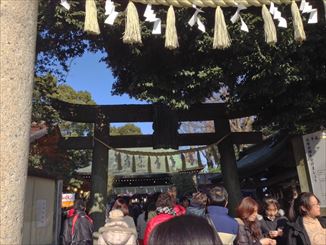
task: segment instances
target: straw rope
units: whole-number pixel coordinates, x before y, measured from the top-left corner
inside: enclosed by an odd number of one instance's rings
[[[252,6],[257,6],[268,5],[272,2],[278,5],[285,4],[291,4],[291,0],[237,0],[133,0],[131,1],[140,3],[144,4],[161,5],[169,6],[171,5],[175,7],[181,7],[185,8],[188,7],[192,7],[192,5],[196,5],[198,7],[209,7],[216,8],[217,6],[224,7],[235,7],[241,4],[247,7]]]
[[[229,136],[232,134],[230,133],[229,133],[216,142],[212,144],[205,146],[194,148],[184,150],[180,150],[165,152],[156,152],[150,151],[152,152],[140,151],[135,151],[120,149],[110,146],[101,140],[95,137],[94,138],[95,141],[97,141],[109,149],[117,152],[126,154],[130,155],[149,156],[168,156],[180,154],[184,153],[188,153],[200,151],[207,149],[211,147],[219,144]]]

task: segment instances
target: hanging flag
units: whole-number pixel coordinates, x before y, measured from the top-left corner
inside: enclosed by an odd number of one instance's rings
[[[116,154],[117,168],[119,171],[122,170],[122,163],[121,154],[119,153]]]
[[[216,146],[214,144],[211,148],[211,151],[214,158],[215,164],[218,165],[219,163],[219,158],[216,150]]]
[[[166,172],[170,172],[168,159],[166,155],[165,157],[165,166]]]
[[[152,173],[151,164],[151,160],[150,156],[148,156],[148,160],[147,165],[148,173]]]
[[[135,155],[133,155],[132,158],[132,172],[136,172],[136,166]]]
[[[186,161],[185,157],[183,153],[181,153],[182,166],[182,170],[186,170]]]
[[[198,167],[203,167],[202,160],[201,161],[200,151],[197,151],[197,155]]]

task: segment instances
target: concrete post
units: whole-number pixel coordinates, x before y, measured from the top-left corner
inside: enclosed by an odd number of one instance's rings
[[[27,170],[27,163],[29,151],[29,141],[31,122],[31,109],[34,69],[38,7],[38,1],[23,1],[1,0],[0,7],[0,26],[1,30],[0,37],[1,52],[0,59],[0,74],[1,72],[0,92],[0,168],[0,244],[21,244],[22,238],[23,215],[24,207],[24,198]]]

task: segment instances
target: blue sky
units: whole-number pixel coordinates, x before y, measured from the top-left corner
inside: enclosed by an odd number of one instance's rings
[[[103,104],[147,104],[143,101],[138,101],[129,97],[128,95],[118,96],[112,96],[111,93],[112,86],[114,79],[112,75],[111,70],[107,68],[105,63],[99,62],[101,57],[101,53],[85,53],[82,57],[74,59],[71,66],[66,78],[66,83],[78,91],[87,91],[91,93],[93,99],[98,105]],[[134,123],[139,126],[144,134],[152,134],[152,128],[151,123]],[[121,126],[124,124],[112,124],[115,126]]]

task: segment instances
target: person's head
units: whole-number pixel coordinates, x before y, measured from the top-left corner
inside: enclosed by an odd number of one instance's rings
[[[187,208],[190,204],[190,202],[188,198],[187,197],[183,197],[180,202],[183,207]]]
[[[240,204],[237,209],[237,213],[238,217],[242,219],[245,223],[248,222],[255,222],[257,218],[258,212],[258,204],[255,200],[250,197],[246,197],[244,198],[243,198]]]
[[[194,216],[188,215],[184,215],[173,218],[166,222],[162,223],[155,228],[151,234],[149,241],[149,245],[200,245],[204,244],[215,245],[223,245],[217,234],[214,228],[209,224],[207,220],[201,217]]]
[[[146,204],[144,208],[145,209],[144,220],[147,221],[148,219],[148,213],[152,211],[155,211],[156,210],[156,206],[154,202],[150,202]]]
[[[170,187],[169,186],[168,192],[173,199],[176,199],[177,197],[177,189],[175,185],[174,185]]]
[[[85,202],[81,199],[76,199],[78,200],[75,200],[73,208],[75,211],[84,211],[86,210],[86,206]]]
[[[118,209],[122,211],[125,216],[128,215],[129,215],[129,210],[127,202],[122,198],[118,198],[115,202],[112,208],[112,210]]]
[[[155,204],[157,208],[158,207],[166,207],[173,208],[174,204],[173,206],[173,201],[171,195],[168,193],[161,193],[158,197],[158,198]]]
[[[308,216],[314,218],[320,216],[320,202],[318,198],[312,193],[308,192],[304,192],[300,194],[299,194],[297,198],[294,201],[292,206],[290,210],[289,217],[292,221],[296,219],[299,216],[303,217]]]
[[[278,201],[276,199],[272,198],[268,198],[264,200],[264,202],[263,206],[265,213],[265,215],[270,218],[274,218],[274,217],[278,216],[279,206],[280,208]]]
[[[208,199],[206,194],[205,193],[197,192],[193,194],[191,202],[192,205],[198,205],[204,207],[205,207],[207,203],[207,199]]]
[[[226,206],[228,202],[228,194],[225,188],[221,186],[217,186],[213,188],[209,191],[210,202],[209,200],[209,205],[219,206],[226,207]]]
[[[254,238],[258,239],[261,235],[261,230],[258,224],[257,218],[259,205],[258,204],[255,200],[250,197],[247,197],[243,198],[240,204],[237,209],[237,214],[239,218],[243,221],[245,225],[249,227],[250,233]]]

